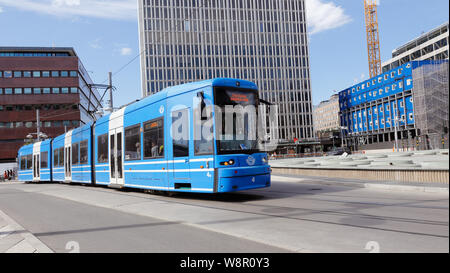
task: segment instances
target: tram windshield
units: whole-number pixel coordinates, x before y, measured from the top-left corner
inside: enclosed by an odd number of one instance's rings
[[[219,87],[215,89],[216,121],[216,132],[217,150],[218,154],[225,154],[244,153],[248,154],[260,152],[257,137],[258,106],[259,100],[257,90],[250,90],[225,87]]]

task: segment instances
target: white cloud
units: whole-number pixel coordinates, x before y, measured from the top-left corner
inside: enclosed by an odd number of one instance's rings
[[[18,8],[16,9],[31,11],[48,14],[61,17],[66,16],[78,16],[102,18],[126,20],[136,20],[137,16],[137,4],[136,0],[0,0],[0,5]]]
[[[0,5],[12,7],[19,9],[48,14],[61,17],[66,16],[77,16],[103,18],[125,20],[137,20],[137,0],[0,0]],[[310,34],[315,34],[324,31],[340,27],[352,21],[351,17],[346,14],[344,9],[329,0],[306,0],[307,20]],[[0,12],[3,10],[0,7]]]
[[[80,4],[80,0],[53,0],[52,3],[53,6],[58,6],[58,7],[66,5],[67,6],[79,6]]]
[[[101,39],[102,38],[98,38],[93,41],[89,42],[89,46],[92,48],[97,49],[101,49],[102,47],[100,43]]]
[[[121,48],[121,55],[125,56],[133,54],[132,53],[132,49],[127,47],[123,47],[125,48]]]
[[[352,21],[351,17],[347,15],[342,7],[337,5],[332,2],[326,2],[322,0],[306,0],[306,15],[310,34],[315,34],[324,31],[340,27]]]

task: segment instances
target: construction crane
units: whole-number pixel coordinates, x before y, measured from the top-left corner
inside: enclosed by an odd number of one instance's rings
[[[367,38],[368,57],[369,65],[370,77],[378,76],[381,72],[381,59],[380,52],[379,31],[378,24],[377,7],[379,4],[379,0],[364,0],[365,18]]]

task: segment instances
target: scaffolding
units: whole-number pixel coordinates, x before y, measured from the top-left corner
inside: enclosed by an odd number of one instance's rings
[[[414,109],[415,123],[421,139],[420,142],[426,142],[428,147],[425,149],[435,149],[439,146],[437,141],[429,141],[430,138],[443,138],[448,137],[449,117],[448,107],[449,107],[448,61],[432,61],[428,64],[425,64],[414,69],[412,73],[413,77],[413,93]]]

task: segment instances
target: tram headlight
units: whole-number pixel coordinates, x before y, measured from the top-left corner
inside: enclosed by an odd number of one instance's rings
[[[228,160],[230,161],[221,162],[220,165],[227,166],[231,166],[235,164],[235,161],[232,159]]]
[[[263,163],[268,163],[268,159],[266,155],[265,157],[262,158]]]

